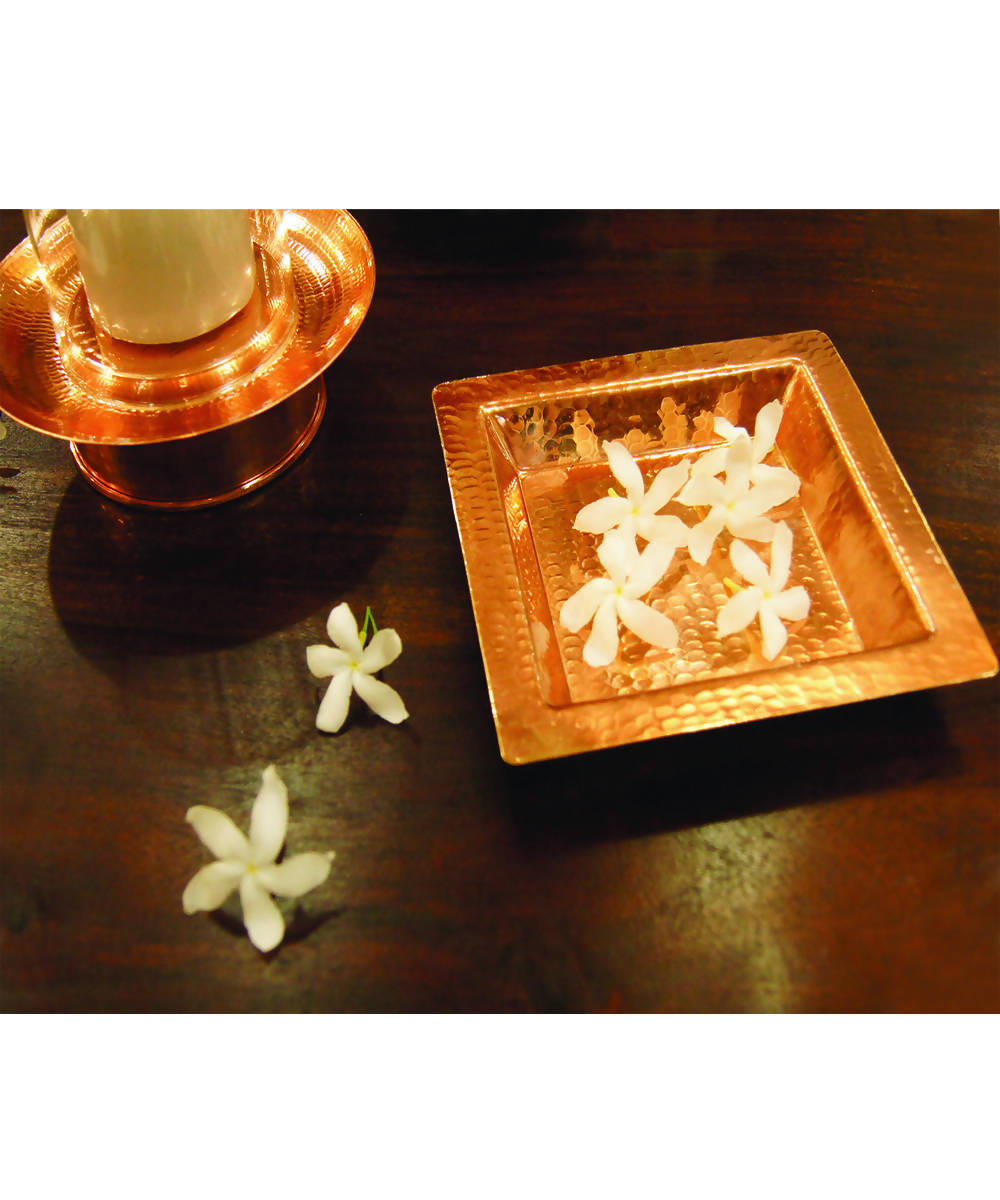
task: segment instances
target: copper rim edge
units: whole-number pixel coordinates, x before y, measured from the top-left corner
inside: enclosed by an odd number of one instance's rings
[[[433,399],[501,754],[508,763],[519,764],[988,677],[998,671],[995,654],[843,361],[825,334],[810,331],[644,352],[447,382],[434,388]],[[688,675],[630,684],[628,671],[645,667],[644,660],[617,659],[618,680],[582,676],[579,648],[559,631],[552,616],[566,589],[566,564],[578,563],[560,541],[571,491],[604,463],[594,433],[615,439],[633,429],[631,414],[644,414],[641,430],[650,464],[660,455],[690,453],[692,413],[704,409],[701,390],[731,399],[744,426],[770,397],[773,382],[780,382],[787,415],[778,444],[788,463],[804,479],[801,512],[817,548],[816,560],[836,586],[840,625],[818,630],[796,656],[769,665],[755,659],[724,660],[725,673],[705,661]],[[678,402],[689,420],[672,427]],[[534,433],[524,423],[531,412],[539,425]]]

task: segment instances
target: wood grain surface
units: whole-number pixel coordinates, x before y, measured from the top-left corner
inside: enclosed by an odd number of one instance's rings
[[[849,368],[993,645],[997,650],[1000,236],[995,212],[355,212],[373,247],[378,277],[371,311],[354,341],[325,374],[330,403],[318,439],[295,468],[250,498],[199,513],[152,513],[118,507],[79,477],[65,444],[9,422],[0,449],[0,1006],[6,1011],[695,1011],[995,1011],[1000,1001],[1000,849],[997,679],[521,767],[500,761],[430,394],[444,380],[626,352],[816,328],[828,334]],[[266,957],[252,949],[234,912],[186,917],[179,901],[186,882],[209,857],[183,818],[190,804],[218,805],[244,824],[264,766],[276,763],[292,798],[288,851],[331,848],[337,855],[329,881],[301,901],[283,946]],[[320,736],[313,724],[319,692],[305,665],[305,646],[324,639],[325,615],[341,599],[401,632],[405,652],[383,675],[403,695],[412,717],[395,729],[355,705],[341,735]],[[0,215],[0,252],[24,237],[20,213]]]

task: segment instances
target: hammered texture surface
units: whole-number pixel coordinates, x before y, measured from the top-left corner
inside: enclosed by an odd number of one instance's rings
[[[314,379],[347,346],[367,312],[374,289],[374,260],[366,236],[350,215],[343,211],[303,210],[288,213],[288,235],[297,312],[295,329],[283,349],[269,365],[232,390],[219,390],[213,375],[211,391],[185,382],[173,403],[120,402],[78,386],[67,374],[59,353],[45,286],[32,247],[26,239],[0,263],[0,408],[18,421],[45,434],[79,442],[118,445],[164,441],[209,432],[262,413]]]
[[[808,332],[658,351],[457,381],[436,387],[434,399],[502,756],[514,764],[992,675],[997,661],[841,359],[824,333]],[[571,529],[578,508],[607,491],[610,477],[600,442],[619,437],[640,461],[647,480],[655,468],[718,443],[709,423],[715,411],[751,430],[759,407],[778,396],[786,409],[774,457],[802,478],[801,494],[781,511],[796,535],[790,584],[803,583],[812,596],[812,612],[789,630],[788,646],[772,664],[764,661],[754,627],[720,640],[714,620],[726,597],[726,534],[703,569],[681,551],[650,602],[674,620],[681,636],[676,652],[654,651],[625,630],[617,660],[599,672],[580,659],[585,634],[569,635],[557,625],[560,604],[592,574],[600,573],[595,539]]]
[[[557,618],[566,599],[589,579],[605,574],[596,554],[601,538],[573,530],[574,517],[581,507],[605,494],[616,483],[608,468],[573,467],[525,473],[522,488],[531,531],[571,700],[577,702],[603,699],[844,655],[864,648],[800,504],[791,501],[771,515],[788,523],[795,537],[789,586],[804,585],[812,600],[808,617],[790,626],[788,642],[778,657],[769,663],[762,654],[757,624],[723,639],[717,632],[717,616],[731,595],[723,581],[736,575],[727,558],[731,535],[722,533],[706,565],[698,565],[683,548],[677,551],[666,575],[646,598],[646,602],[675,622],[680,640],[675,650],[653,648],[622,625],[619,656],[606,668],[593,669],[581,659],[589,627],[570,635]],[[676,460],[676,456],[639,460],[647,485],[656,472]],[[671,502],[663,511],[692,525],[705,514]],[[769,548],[754,546],[764,561],[769,563]]]

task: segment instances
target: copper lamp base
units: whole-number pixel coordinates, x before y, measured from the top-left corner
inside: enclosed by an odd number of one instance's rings
[[[30,242],[24,241],[0,263],[0,410],[31,429],[68,441],[77,467],[97,490],[118,502],[158,509],[189,509],[222,503],[262,486],[298,459],[313,439],[326,408],[322,373],[352,340],[367,312],[375,286],[372,250],[360,226],[343,210],[288,210],[286,222],[294,297],[289,330],[265,324],[260,338],[274,340],[274,353],[257,367],[221,353],[254,312],[239,314],[219,330],[178,348],[177,377],[145,379],[139,358],[121,375],[95,370],[84,385],[67,373],[59,349],[43,278]],[[79,276],[70,272],[66,282],[69,310],[87,319],[79,293]],[[185,355],[204,352],[206,339],[215,355],[209,368],[195,370]],[[271,295],[268,275],[261,273],[257,292],[280,307],[292,293]]]
[[[224,503],[263,486],[298,459],[311,442],[321,422],[326,404],[325,386],[321,375],[279,404],[251,418],[197,436],[158,443],[117,445],[70,442],[71,454],[85,478],[101,493],[120,503],[158,509],[190,509]]]

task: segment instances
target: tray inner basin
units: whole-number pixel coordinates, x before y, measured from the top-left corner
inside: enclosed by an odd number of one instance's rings
[[[807,367],[794,361],[758,367],[636,381],[617,388],[573,389],[518,401],[516,395],[482,407],[482,417],[515,561],[541,695],[556,706],[595,701],[843,656],[919,640],[934,630],[855,465],[845,451]],[[769,515],[789,523],[795,537],[789,586],[805,585],[812,599],[809,616],[788,627],[788,643],[771,663],[763,657],[757,625],[721,639],[715,618],[731,594],[723,580],[735,576],[727,555],[731,536],[724,531],[704,567],[679,549],[667,574],[645,600],[673,620],[680,635],[675,651],[652,648],[622,626],[618,658],[606,668],[594,669],[583,662],[582,651],[589,629],[570,635],[557,620],[563,602],[589,578],[604,573],[596,554],[599,538],[572,529],[579,508],[618,487],[601,447],[604,440],[622,440],[639,464],[647,486],[656,472],[686,457],[692,461],[724,440],[713,432],[715,413],[752,433],[759,409],[777,397],[783,403],[783,421],[767,463],[789,467],[802,480],[799,495]],[[705,512],[672,503],[664,509],[693,525]],[[750,543],[767,562],[769,551],[760,543]]]

